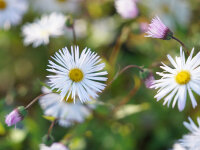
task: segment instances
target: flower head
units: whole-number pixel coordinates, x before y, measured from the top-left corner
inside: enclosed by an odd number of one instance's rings
[[[40,145],[40,150],[68,150],[68,148],[64,145],[61,143],[54,143],[49,147],[43,144]]]
[[[151,86],[152,86],[155,79],[151,70],[147,69],[143,69],[143,71],[140,71],[140,76],[142,80],[143,80],[146,87],[147,88],[151,88]]]
[[[82,51],[80,55],[79,54],[79,47],[77,46],[74,47],[74,49],[72,45],[71,49],[71,53],[69,52],[67,48],[64,48],[58,52],[56,52],[53,58],[55,62],[54,62],[50,60],[49,63],[48,67],[50,67],[50,69],[46,69],[50,72],[55,74],[53,75],[49,75],[48,78],[50,79],[49,84],[53,91],[55,88],[59,93],[60,91],[61,100],[67,99],[71,97],[75,103],[76,99],[78,98],[81,102],[85,102],[91,100],[93,97],[94,99],[98,96],[97,92],[101,92],[105,87],[106,85],[100,82],[102,82],[107,80],[107,78],[103,76],[107,75],[107,71],[102,71],[105,66],[105,64],[104,63],[100,63],[101,59],[99,57],[95,52],[91,52],[91,50],[86,48]]]
[[[80,123],[84,121],[91,113],[89,109],[91,108],[91,109],[95,108],[95,106],[91,104],[87,104],[85,105],[81,104],[77,97],[77,99],[75,100],[79,101],[75,103],[74,105],[73,100],[70,96],[67,100],[65,96],[65,98],[62,102],[60,101],[61,97],[60,95],[56,93],[52,93],[44,96],[40,98],[39,102],[41,106],[44,111],[44,114],[47,116],[51,116],[57,118],[59,125],[64,127],[68,127],[74,124],[75,123]],[[43,93],[49,93],[52,91],[45,87],[42,88]]]
[[[137,17],[138,13],[138,9],[136,3],[136,1],[134,0],[115,0],[115,6],[117,11],[123,18],[128,19],[134,18]]]
[[[190,132],[189,134],[182,136],[184,137],[180,140],[179,141],[182,147],[183,146],[185,149],[190,150],[199,150],[200,146],[200,119],[199,117],[197,118],[198,126],[196,125],[195,124],[189,116],[189,121],[190,121],[189,123],[185,122],[184,121],[184,125]]]
[[[15,125],[19,122],[22,121],[25,116],[26,116],[27,112],[23,106],[21,106],[15,109],[10,113],[6,116],[5,123],[9,126]]]
[[[150,23],[148,29],[146,33],[147,34],[146,37],[158,38],[161,39],[166,40],[170,40],[172,38],[173,34],[167,26],[165,26],[165,25],[160,19],[157,15],[156,17],[152,19],[151,24]]]
[[[0,27],[8,28],[12,25],[16,25],[20,23],[25,12],[26,12],[28,8],[28,4],[26,0],[0,0]]]
[[[66,18],[63,14],[56,13],[52,13],[49,15],[44,15],[40,20],[36,20],[34,23],[30,23],[23,26],[22,31],[22,32],[24,36],[24,44],[27,45],[34,43],[33,44],[34,47],[38,47],[38,46],[43,44],[45,45],[49,43],[49,38],[52,37],[56,37],[62,35],[64,32],[64,30]]]
[[[158,72],[156,73],[162,77],[162,78],[158,80],[155,80],[153,86],[152,84],[152,88],[154,88],[159,89],[157,94],[155,97],[158,101],[164,98],[164,106],[167,102],[168,103],[168,107],[173,99],[173,106],[172,104],[173,108],[178,100],[178,107],[181,112],[185,107],[187,97],[187,93],[189,93],[189,96],[191,100],[193,108],[197,107],[197,103],[193,93],[194,92],[200,95],[200,81],[199,83],[200,76],[199,78],[200,70],[200,60],[199,62],[200,56],[200,52],[195,56],[192,58],[194,50],[194,48],[191,52],[187,60],[185,60],[185,56],[181,46],[180,51],[180,57],[176,57],[175,60],[169,55],[167,56],[173,67],[173,68],[170,67],[162,63],[164,65],[160,67],[165,71],[163,72]]]
[[[173,149],[171,150],[187,150],[178,143],[176,143],[173,145]]]

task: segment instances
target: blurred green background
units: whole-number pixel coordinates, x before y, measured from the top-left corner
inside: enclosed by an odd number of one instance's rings
[[[150,67],[154,73],[161,70],[156,66],[162,61],[168,64],[166,53],[174,56],[179,54],[179,49],[180,45],[174,41],[165,41],[157,39],[145,38],[143,33],[140,28],[140,24],[144,22],[150,22],[151,18],[156,14],[170,27],[177,37],[183,41],[190,50],[193,46],[198,53],[200,46],[200,2],[196,0],[185,1],[181,0],[139,0],[137,4],[139,10],[139,14],[136,18],[128,20],[124,19],[116,12],[113,0],[82,0],[76,10],[72,12],[64,12],[65,16],[70,14],[74,17],[77,42],[81,49],[87,47],[95,51],[105,59],[110,80],[118,70],[128,65],[133,64],[146,67]],[[78,124],[69,128],[63,128],[58,125],[55,126],[52,133],[56,141],[60,141],[64,136],[73,135],[69,142],[69,146],[70,150],[165,150],[170,149],[176,140],[180,138],[187,132],[182,123],[187,120],[188,115],[195,119],[199,115],[200,111],[199,105],[194,110],[188,99],[186,108],[183,112],[179,112],[176,106],[174,109],[162,105],[162,99],[159,103],[153,98],[156,92],[146,88],[139,78],[139,74],[137,69],[130,69],[117,78],[98,99],[104,103],[98,106],[93,115],[82,124]],[[0,150],[38,150],[39,146],[42,142],[42,138],[49,128],[50,122],[42,117],[43,113],[38,103],[32,106],[27,117],[17,125],[17,130],[13,127],[7,127],[4,121],[6,115],[16,107],[20,105],[27,105],[30,101],[41,93],[41,86],[40,82],[46,80],[48,59],[58,50],[66,46],[70,47],[73,43],[72,33],[71,29],[66,29],[65,35],[57,38],[52,38],[47,46],[40,46],[36,49],[31,46],[24,46],[21,30],[22,25],[28,22],[33,22],[36,18],[40,18],[42,14],[34,10],[34,0],[30,0],[29,10],[25,15],[21,24],[8,30],[0,29],[0,112]],[[116,114],[111,113],[113,107],[117,106],[125,98],[129,98],[128,103],[118,109]],[[118,43],[119,51],[117,54],[113,52]],[[130,91],[134,89],[135,93],[130,96]],[[197,100],[199,103],[199,96]]]

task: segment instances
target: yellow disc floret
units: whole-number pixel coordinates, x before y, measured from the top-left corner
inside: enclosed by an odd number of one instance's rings
[[[69,72],[69,77],[72,81],[77,82],[83,81],[82,80],[84,76],[83,72],[79,69],[77,68],[73,68],[75,69],[71,69]]]
[[[6,8],[7,4],[6,4],[5,0],[0,0],[0,10],[2,10]]]
[[[190,73],[188,71],[184,70],[183,70],[179,72],[175,77],[176,82],[181,85],[186,84],[190,81],[191,77]]]

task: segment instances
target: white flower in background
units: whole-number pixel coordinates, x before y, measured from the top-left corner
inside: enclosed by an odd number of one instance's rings
[[[173,30],[176,29],[176,24],[183,27],[187,27],[190,22],[191,14],[191,9],[189,3],[191,1],[185,0],[142,0],[138,2],[140,2],[148,8],[149,8],[149,12],[150,16],[154,16],[158,14],[159,14],[159,16],[169,28]]]
[[[178,143],[176,143],[173,145],[173,149],[171,150],[187,150]]]
[[[189,121],[190,121],[189,123],[185,122],[184,121],[184,126],[191,132],[188,134],[183,136],[183,138],[179,141],[182,146],[186,149],[189,150],[200,150],[200,119],[199,117],[197,118],[198,126],[196,125],[195,124],[189,116]]]
[[[55,62],[51,61],[49,61],[49,65],[50,69],[46,69],[51,73],[55,73],[55,75],[49,75],[48,77],[50,80],[49,84],[53,91],[55,89],[60,93],[61,97],[60,100],[63,100],[66,96],[68,100],[70,95],[74,102],[74,104],[77,98],[82,102],[90,101],[92,98],[96,99],[98,95],[97,93],[99,93],[104,89],[106,85],[100,82],[102,82],[107,80],[107,78],[103,76],[107,75],[107,71],[102,71],[105,66],[105,64],[104,63],[100,63],[101,59],[100,58],[96,53],[91,51],[91,50],[86,48],[80,53],[78,45],[73,48],[73,46],[71,46],[71,54],[66,47],[61,50],[58,51],[60,52],[56,52],[53,58]]]
[[[34,47],[38,47],[40,45],[45,45],[49,43],[49,38],[52,37],[56,37],[61,35],[64,34],[64,30],[66,19],[66,18],[63,14],[57,13],[51,13],[50,15],[46,15],[42,16],[40,20],[36,20],[35,22],[26,24],[22,27],[22,31],[24,38],[24,44],[26,45],[33,44]]]
[[[41,144],[40,146],[40,150],[69,150],[66,146],[61,143],[53,143],[50,147],[45,145],[46,144]]]
[[[58,12],[69,13],[75,13],[79,12],[80,8],[80,7],[82,0],[34,0],[32,4],[34,8],[37,12],[45,13],[49,13],[54,11]]]
[[[96,105],[92,104],[88,104],[90,103],[84,105],[80,103],[81,102],[77,99],[78,102],[74,104],[73,101],[73,100],[70,96],[67,100],[66,98],[62,101],[60,101],[61,97],[59,94],[50,92],[52,91],[45,87],[43,87],[42,90],[43,93],[51,93],[40,98],[39,102],[41,106],[44,111],[44,114],[47,116],[51,116],[59,119],[58,120],[59,125],[64,127],[68,127],[74,124],[75,123],[82,123],[91,113],[89,109],[94,109]]]
[[[187,60],[186,61],[184,53],[182,50],[182,46],[180,49],[180,57],[176,57],[175,60],[169,55],[167,55],[168,58],[173,67],[173,68],[170,67],[162,63],[164,65],[160,67],[165,71],[163,72],[158,72],[156,73],[162,77],[162,78],[154,81],[154,85],[151,87],[154,88],[159,89],[157,94],[155,97],[158,101],[164,98],[164,106],[167,102],[168,103],[168,107],[173,99],[173,106],[172,104],[173,108],[178,100],[178,107],[181,112],[185,107],[187,97],[187,93],[189,93],[189,96],[191,100],[193,108],[197,107],[197,103],[192,91],[193,91],[199,95],[200,95],[200,51],[196,56],[192,57],[194,50],[193,48],[191,52],[191,53]]]
[[[26,0],[0,0],[0,25],[1,29],[3,26],[6,30],[7,29],[12,25],[16,25],[20,23],[24,14],[27,10],[28,8],[28,4]]]
[[[109,18],[105,18],[96,20],[93,22],[91,27],[90,27],[92,35],[91,35],[89,40],[90,44],[93,44],[93,47],[98,47],[103,45],[107,45],[111,43],[112,43],[112,42],[116,36],[116,32],[115,32],[118,25],[119,25],[118,22],[115,21],[117,20],[111,17],[107,17]],[[113,34],[110,34],[111,33]]]
[[[138,16],[138,9],[136,4],[136,0],[115,0],[115,6],[117,11],[122,17],[126,19],[130,19],[134,18]]]

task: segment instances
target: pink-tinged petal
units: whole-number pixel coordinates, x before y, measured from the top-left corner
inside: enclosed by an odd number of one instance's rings
[[[157,15],[156,17],[154,17],[149,25],[148,29],[146,33],[147,35],[144,37],[160,38],[158,39],[169,40],[172,38],[173,34],[170,29],[166,26],[165,25],[160,19]]]

